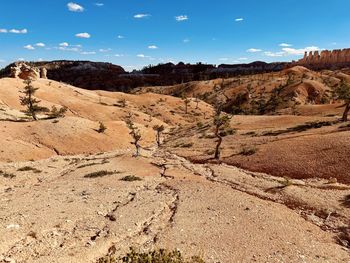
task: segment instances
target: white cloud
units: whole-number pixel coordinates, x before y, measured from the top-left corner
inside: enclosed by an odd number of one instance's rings
[[[302,49],[286,48],[282,48],[282,49],[285,53],[285,55],[304,55],[305,52],[315,51],[319,51],[320,49],[319,47],[313,46],[309,46],[311,47],[307,47]]]
[[[155,45],[152,45],[148,46],[148,49],[157,49],[159,48]]]
[[[146,18],[152,16],[149,14],[136,14],[135,13],[134,18],[139,19]]]
[[[89,51],[83,51],[85,52],[81,52],[80,54],[85,55],[93,55],[97,53],[95,51],[91,51],[87,52]]]
[[[8,30],[6,29],[0,29],[0,33],[8,33]]]
[[[25,59],[23,58],[18,58],[17,61],[25,61]]]
[[[285,43],[282,43],[278,45],[281,47],[290,47],[293,45]]]
[[[31,45],[27,45],[23,47],[26,49],[29,50],[34,50],[35,48]]]
[[[118,57],[123,57],[125,55],[121,54],[116,54],[113,56]]]
[[[281,57],[286,53],[282,52],[274,52],[268,51],[263,53],[266,54],[264,55],[271,57]]]
[[[190,41],[190,39],[184,39],[183,42],[185,43],[189,43]]]
[[[316,51],[322,50],[319,47],[315,46],[310,46],[304,48],[298,49],[287,47],[283,47],[281,51],[274,52],[268,51],[264,52],[264,56],[265,55],[269,57],[273,57],[292,56],[299,56],[304,55],[305,52]]]
[[[119,39],[123,39],[126,38],[122,35],[118,35],[117,38]]]
[[[244,18],[236,18],[235,20],[236,22],[240,22],[244,21]]]
[[[79,33],[75,35],[76,37],[81,38],[86,38],[86,39],[91,37],[92,36],[88,33],[84,32],[85,33]]]
[[[81,50],[77,47],[58,47],[58,50],[65,51],[79,52]]]
[[[84,7],[83,7],[80,5],[76,3],[72,2],[71,2],[67,4],[68,10],[74,12],[82,12],[84,11]]]
[[[19,34],[25,34],[29,31],[27,29],[17,30],[19,29],[13,29],[9,30],[10,33]]]
[[[99,52],[104,53],[108,52],[112,50],[111,48],[106,48],[108,49],[99,49]]]
[[[179,16],[175,16],[175,20],[180,22],[181,21],[185,21],[189,19],[187,15],[181,15]]]
[[[137,57],[140,58],[144,59],[155,60],[155,59],[150,56],[149,56],[142,54],[138,54]]]
[[[247,50],[245,50],[249,53],[255,53],[260,52],[263,50],[255,48],[251,48]]]
[[[104,3],[103,3],[98,2],[94,4],[99,7],[105,6],[104,5]]]
[[[64,43],[60,43],[59,46],[63,47],[67,47],[70,45],[66,42],[62,42]]]
[[[43,47],[47,46],[43,43],[39,42],[40,43],[36,43],[35,46],[39,47]]]

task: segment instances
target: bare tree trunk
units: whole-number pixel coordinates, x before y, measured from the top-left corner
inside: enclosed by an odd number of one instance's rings
[[[215,131],[215,135],[218,139],[216,147],[215,152],[214,158],[218,160],[220,157],[220,147],[222,142],[222,138],[219,133],[220,132],[218,126]]]
[[[138,157],[139,155],[140,144],[139,146],[136,142],[135,146],[136,148],[136,152],[135,157]]]
[[[342,118],[342,122],[347,122],[348,120],[348,114],[350,110],[350,103],[346,103],[344,112]]]
[[[157,135],[157,139],[156,137],[158,147],[160,147],[161,144],[160,139],[160,133],[158,130]]]

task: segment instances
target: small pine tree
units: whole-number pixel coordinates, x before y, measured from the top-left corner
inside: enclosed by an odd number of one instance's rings
[[[49,114],[50,118],[62,118],[64,117],[66,112],[67,112],[68,108],[65,106],[59,109],[58,110],[56,106],[52,106],[51,110]]]
[[[23,92],[21,92],[25,95],[21,97],[20,98],[21,105],[28,107],[27,108],[25,112],[28,116],[30,116],[36,121],[38,120],[37,115],[38,113],[50,111],[47,108],[39,106],[40,100],[34,98],[34,94],[39,89],[32,86],[32,80],[29,79],[24,81],[25,85],[26,85]]]
[[[342,107],[345,107],[341,121],[344,122],[348,121],[348,114],[350,110],[350,86],[348,82],[343,81],[335,88],[334,93],[334,95],[335,99],[342,100],[344,101],[344,105],[343,103]]]
[[[103,122],[99,122],[99,129],[96,131],[99,133],[104,133],[105,132],[107,128]]]
[[[134,157],[138,157],[140,155],[140,151],[141,145],[138,143],[140,142],[142,137],[140,131],[134,124],[131,119],[132,118],[127,118],[126,122],[128,129],[129,127],[130,133],[128,133],[132,136],[133,140],[134,141],[130,143],[135,146],[136,151],[134,155]]]
[[[156,139],[158,147],[161,145],[161,134],[164,130],[166,128],[162,125],[156,125],[152,128],[156,131]]]
[[[188,98],[184,97],[183,100],[183,101],[185,105],[185,114],[189,113],[188,112],[188,105],[190,104],[191,100]]]

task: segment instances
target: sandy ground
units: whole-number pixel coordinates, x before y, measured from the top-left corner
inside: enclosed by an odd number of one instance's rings
[[[203,161],[211,157],[209,153],[215,144],[212,134],[211,106],[202,101],[191,101],[186,115],[183,100],[170,96],[150,93],[138,95],[85,90],[48,80],[40,80],[33,82],[39,89],[37,96],[45,107],[66,106],[69,110],[64,118],[32,122],[22,113],[19,98],[23,84],[20,80],[0,79],[0,262],[93,262],[106,255],[113,254],[118,257],[124,254],[131,245],[146,251],[155,248],[179,249],[186,255],[200,255],[208,262],[350,262],[349,246],[350,190],[348,178],[349,130],[341,124],[271,135],[265,133],[284,131],[308,122],[335,121],[339,112],[336,106],[299,108],[312,113],[301,116],[234,116],[230,127],[237,129],[237,133],[224,138],[221,165]],[[142,157],[132,158],[133,147],[125,119],[131,112],[133,120],[142,133]],[[152,128],[154,124],[163,124],[166,128],[163,147],[155,147],[155,133]],[[256,147],[257,151],[252,156],[241,156],[242,147]],[[108,127],[104,134],[96,131],[101,120]],[[137,176],[140,181],[123,181],[124,176]],[[105,171],[107,175],[91,177],[91,173]],[[121,99],[126,99],[126,106],[121,106]]]
[[[0,252],[4,262],[92,262],[112,251],[119,257],[132,245],[145,250],[159,247],[180,249],[185,255],[200,254],[209,262],[349,262],[350,256],[348,250],[340,244],[343,228],[348,223],[349,209],[340,201],[350,191],[348,186],[336,184],[330,187],[321,181],[294,181],[294,185],[280,188],[283,183],[280,178],[247,172],[227,165],[196,165],[162,150],[143,152],[144,157],[133,158],[127,153],[120,151],[87,156],[57,157],[34,162],[4,164],[0,166],[2,171],[15,177],[0,177],[1,186],[0,227]],[[87,178],[88,173],[105,170],[115,173],[103,177]],[[127,175],[138,176],[142,181],[128,182],[119,180]],[[26,166],[37,169],[29,171],[17,171]]]

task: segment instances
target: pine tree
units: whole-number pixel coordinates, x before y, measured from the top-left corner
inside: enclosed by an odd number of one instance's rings
[[[161,145],[161,134],[164,130],[166,128],[162,125],[156,125],[152,128],[156,131],[156,139],[158,147]]]
[[[335,88],[334,92],[335,98],[339,100],[343,100],[344,102],[345,103],[341,106],[344,107],[345,107],[342,118],[341,120],[344,122],[348,121],[348,114],[350,110],[350,87],[349,83],[343,81]]]
[[[21,105],[26,106],[27,108],[25,112],[28,116],[30,116],[36,121],[38,120],[37,115],[38,113],[50,111],[47,108],[39,106],[40,100],[36,99],[34,96],[35,92],[39,89],[32,86],[32,82],[29,78],[29,80],[25,80],[24,82],[26,85],[23,92],[24,96],[20,98]]]
[[[134,157],[138,157],[140,155],[140,151],[141,145],[138,143],[140,142],[142,137],[139,129],[135,126],[130,117],[128,118],[127,118],[125,122],[126,122],[128,129],[129,127],[130,133],[128,133],[132,136],[133,140],[134,141],[130,143],[135,146],[136,151],[134,155]]]

